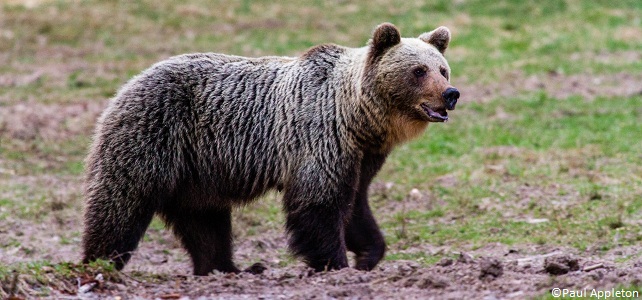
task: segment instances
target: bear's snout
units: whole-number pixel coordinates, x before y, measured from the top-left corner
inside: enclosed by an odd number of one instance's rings
[[[451,87],[446,89],[447,90],[442,93],[443,100],[444,99],[446,104],[446,108],[449,110],[454,110],[457,101],[460,96],[460,95],[459,91],[455,88]]]

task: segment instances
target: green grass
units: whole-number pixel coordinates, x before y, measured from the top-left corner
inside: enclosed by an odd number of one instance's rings
[[[455,35],[452,45],[453,52],[450,61],[457,77],[463,75],[471,81],[495,79],[510,71],[521,70],[531,74],[555,70],[567,73],[636,71],[642,67],[640,60],[615,62],[570,59],[575,53],[583,57],[594,57],[605,52],[640,51],[639,25],[640,5],[638,1],[618,1],[614,3],[577,1],[494,1],[482,0],[461,2],[433,1],[426,4],[402,1],[377,3],[378,8],[373,10],[367,1],[328,3],[311,0],[296,3],[296,8],[287,3],[275,4],[269,1],[195,1],[185,4],[133,1],[123,2],[85,1],[78,3],[59,1],[32,9],[4,5],[5,23],[14,37],[0,49],[7,52],[10,60],[31,64],[69,63],[80,58],[92,64],[89,69],[88,84],[96,80],[95,68],[107,65],[117,68],[117,80],[107,79],[94,94],[102,97],[119,86],[121,81],[158,59],[185,52],[212,51],[254,56],[267,54],[286,55],[296,54],[315,44],[333,42],[357,47],[365,44],[373,27],[380,22],[389,21],[398,24],[405,36],[416,36],[441,24],[450,26]],[[46,46],[70,52],[65,55],[52,57],[37,55],[43,41],[37,37],[46,37]],[[79,74],[81,67],[65,71],[68,75]],[[57,18],[52,18],[45,12],[54,10]],[[66,91],[54,91],[58,96]]]
[[[639,223],[635,222],[642,214],[642,155],[642,125],[638,108],[642,102],[642,97],[617,99],[599,98],[589,102],[577,96],[562,100],[536,93],[508,101],[502,99],[482,104],[470,104],[464,109],[451,113],[453,123],[432,125],[422,138],[405,146],[392,154],[379,179],[403,185],[396,197],[402,199],[412,186],[428,191],[447,204],[432,211],[418,213],[410,212],[404,217],[410,223],[408,231],[416,243],[473,247],[492,242],[511,244],[541,243],[557,245],[570,245],[580,249],[599,244],[602,251],[621,245],[636,245],[642,240]],[[456,177],[457,186],[440,186],[438,178],[450,174]],[[384,223],[384,227],[393,230],[402,226],[401,221],[392,219]],[[549,222],[534,224],[523,222],[528,218],[547,218]],[[499,108],[511,117],[505,118],[494,117]],[[398,236],[387,235],[392,244],[399,242]],[[454,222],[444,221],[459,215],[463,216]]]
[[[394,253],[386,255],[386,259],[391,260],[409,260],[423,264],[429,265],[434,264],[440,261],[441,259],[450,257],[451,256],[439,255],[431,255],[428,253],[421,252],[413,253],[394,252]]]
[[[66,262],[59,263],[55,263],[48,261],[35,261],[24,263],[20,263],[10,266],[0,265],[0,295],[9,296],[12,292],[18,295],[25,291],[29,291],[31,296],[36,297],[44,297],[51,296],[52,287],[62,293],[75,294],[77,291],[78,280],[92,279],[100,273],[106,281],[107,280],[116,282],[120,281],[120,275],[110,262],[99,260],[86,265]],[[15,290],[11,289],[15,286]]]

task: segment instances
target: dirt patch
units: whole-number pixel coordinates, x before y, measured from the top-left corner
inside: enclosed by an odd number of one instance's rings
[[[579,271],[579,266],[578,259],[568,255],[558,255],[556,256],[547,257],[544,262],[544,270],[548,273],[554,275],[561,275],[566,274],[572,271]]]
[[[508,98],[531,92],[542,91],[551,97],[562,99],[574,96],[579,96],[589,100],[599,97],[628,97],[636,95],[642,95],[642,75],[627,73],[603,74],[582,74],[566,75],[555,72],[528,76],[522,72],[515,71],[509,74],[505,79],[501,79],[491,83],[477,84],[469,84],[465,82],[455,84],[461,92],[461,100],[465,102],[487,102],[499,98]]]
[[[237,274],[225,274],[217,272],[205,277],[192,276],[189,258],[178,242],[168,230],[152,226],[119,279],[101,279],[84,293],[80,293],[76,278],[58,279],[59,283],[50,285],[52,298],[79,296],[90,299],[119,296],[125,298],[136,296],[147,298],[176,299],[183,297],[197,298],[201,297],[222,299],[273,298],[301,299],[318,298],[380,298],[413,299],[431,297],[443,299],[487,298],[492,299],[522,299],[546,294],[554,288],[607,290],[618,286],[642,283],[642,246],[619,247],[603,255],[589,250],[581,252],[572,248],[535,245],[510,246],[497,243],[488,244],[474,250],[469,247],[457,249],[452,246],[412,245],[406,249],[389,249],[388,253],[423,253],[446,256],[435,265],[423,265],[414,261],[400,260],[383,262],[370,273],[349,268],[334,272],[316,273],[288,255],[286,251],[287,240],[283,230],[262,228],[256,235],[244,234],[236,239],[235,259],[240,268],[254,271]],[[0,263],[8,264],[45,259],[55,262],[80,260],[81,198],[75,193],[56,196],[60,205],[47,206],[48,213],[33,221],[17,218],[9,218],[0,225],[0,240],[14,242],[15,246],[0,248]],[[79,181],[50,178],[26,177],[19,180],[31,185],[58,186],[65,190],[78,191]],[[38,294],[28,282],[29,274],[21,274],[20,290],[32,296]],[[77,278],[92,283],[98,274],[88,274],[88,278]]]
[[[411,299],[431,297],[442,299],[488,298],[499,299],[520,299],[547,294],[553,288],[608,290],[624,282],[638,284],[642,282],[642,261],[630,266],[616,266],[604,261],[599,262],[606,266],[585,271],[579,269],[589,264],[595,265],[595,258],[582,257],[576,260],[577,268],[564,274],[552,275],[546,271],[547,262],[560,261],[568,257],[563,249],[557,249],[555,256],[539,255],[509,255],[498,253],[491,257],[474,257],[468,254],[468,258],[455,260],[448,264],[439,264],[432,266],[422,266],[412,261],[386,261],[370,273],[349,268],[332,272],[315,273],[303,265],[277,268],[268,268],[260,274],[245,272],[238,274],[225,274],[216,272],[208,276],[199,277],[184,274],[160,275],[154,279],[142,279],[134,272],[126,271],[119,281],[104,281],[82,296],[91,298],[134,295],[146,298],[177,299],[181,297],[196,298],[200,297],[233,299],[264,298],[306,299],[313,298],[382,298]],[[55,290],[53,296],[65,296]]]
[[[486,258],[481,260],[480,267],[480,273],[479,278],[482,280],[486,279],[491,280],[495,279],[503,275],[503,263],[499,260],[495,258]]]
[[[267,298],[307,299],[312,298],[380,298],[411,299],[431,297],[447,299],[481,298],[520,299],[547,294],[553,288],[606,290],[617,286],[642,283],[642,246],[619,247],[603,255],[589,250],[582,252],[572,248],[534,245],[511,246],[495,243],[476,248],[414,244],[405,249],[389,248],[388,253],[421,253],[446,256],[436,265],[423,265],[414,261],[400,260],[383,262],[370,273],[349,268],[335,272],[317,273],[287,255],[287,239],[282,229],[260,225],[256,234],[241,233],[236,239],[235,260],[240,268],[254,271],[237,274],[214,273],[204,277],[192,276],[189,258],[169,230],[152,226],[119,279],[96,279],[99,274],[88,274],[88,278],[58,278],[59,283],[48,285],[52,290],[48,297],[60,298],[72,295],[91,299],[118,296],[125,298],[136,296],[147,298],[176,299],[180,297],[230,299]],[[9,218],[0,224],[0,241],[9,241],[15,245],[0,248],[0,263],[9,264],[45,259],[53,262],[80,261],[81,199],[79,195],[80,182],[71,178],[37,177],[31,176],[5,181],[12,184],[19,182],[31,186],[59,187],[66,194],[52,195],[40,212],[41,217],[32,220],[16,217]],[[27,279],[30,274],[20,274],[19,289],[23,295],[38,295]],[[98,282],[83,293],[78,289],[77,279],[83,282]],[[248,226],[247,221],[237,217],[236,227]],[[563,272],[551,271],[553,265]],[[0,296],[6,296],[6,287]]]
[[[79,233],[81,226],[81,181],[74,176],[24,176],[14,175],[4,176],[0,175],[0,182],[3,187],[12,187],[7,190],[0,190],[0,199],[10,199],[19,198],[24,201],[8,207],[0,205],[0,215],[6,215],[0,222],[0,264],[8,265],[19,262],[25,262],[37,260],[62,261],[76,259],[80,242]]]
[[[92,130],[95,124],[97,117],[106,106],[106,102],[94,101],[84,101],[70,104],[43,104],[34,102],[30,103],[21,103],[4,107],[0,106],[0,137],[3,137],[16,140],[32,140],[36,138],[41,138],[44,140],[60,140],[71,136],[88,135]]]

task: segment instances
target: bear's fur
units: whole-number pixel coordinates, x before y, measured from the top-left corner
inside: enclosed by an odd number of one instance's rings
[[[315,270],[338,269],[348,266],[346,250],[356,253],[356,269],[371,270],[384,255],[385,242],[369,208],[367,196],[368,186],[393,147],[421,133],[429,122],[447,121],[446,109],[453,109],[459,93],[449,85],[449,66],[443,56],[451,36],[447,28],[441,27],[418,38],[403,38],[392,24],[384,23],[376,28],[371,41],[366,47],[355,49],[332,45],[315,46],[298,58],[276,57],[248,58],[209,53],[181,55],[156,64],[131,80],[120,90],[99,119],[93,143],[86,161],[86,203],[84,236],[84,263],[100,258],[113,260],[119,270],[127,263],[154,215],[158,214],[174,232],[191,256],[194,274],[204,275],[212,271],[239,272],[232,259],[231,208],[253,200],[274,187],[282,191],[290,249]]]

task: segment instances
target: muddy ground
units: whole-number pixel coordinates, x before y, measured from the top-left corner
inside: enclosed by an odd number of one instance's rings
[[[480,248],[424,245],[411,243],[401,248],[388,249],[388,253],[428,253],[446,257],[433,266],[405,260],[383,261],[374,271],[366,272],[350,269],[316,274],[286,254],[286,240],[281,224],[270,223],[261,228],[262,220],[244,216],[252,207],[235,212],[235,232],[237,236],[235,258],[242,269],[258,262],[267,268],[261,274],[243,273],[238,275],[217,273],[204,277],[190,276],[191,268],[187,255],[167,229],[151,228],[124,272],[113,278],[101,280],[97,273],[90,278],[77,278],[85,283],[97,283],[79,287],[76,277],[59,280],[51,286],[50,298],[99,298],[117,296],[123,298],[152,298],[169,299],[206,297],[232,299],[326,299],[330,298],[377,299],[520,299],[546,295],[554,288],[578,290],[602,290],[642,284],[642,246],[612,248],[606,255],[591,248],[581,252],[576,249],[537,244],[513,246],[490,244]],[[0,159],[0,175],[5,184],[30,186],[49,195],[44,207],[33,207],[34,218],[24,218],[18,215],[7,216],[0,224],[0,241],[14,241],[14,245],[4,245],[0,250],[0,263],[11,264],[41,260],[54,262],[79,261],[82,200],[82,184],[80,175],[51,176],[45,173],[35,174],[14,170]],[[65,104],[13,103],[0,107],[0,132],[3,138],[27,145],[36,137],[45,141],[90,134],[96,117],[107,103],[80,101]],[[518,73],[510,75],[510,84],[460,85],[464,97],[463,101],[488,101],[494,98],[541,90],[555,97],[578,95],[589,98],[600,96],[628,96],[642,93],[642,77],[625,74],[567,76],[555,73],[529,77]],[[42,295],[42,287],[29,281],[28,274],[20,274],[14,288],[3,282],[0,296],[7,296],[12,290],[21,297]],[[27,163],[44,167],[59,164],[64,158],[27,156]],[[19,85],[34,79],[38,74],[12,78],[0,78],[0,85]],[[383,205],[375,211],[378,216],[393,215],[399,208],[394,205]],[[260,230],[250,235],[242,230],[248,221]],[[408,206],[421,208],[423,199],[419,197]],[[0,197],[11,198],[17,195],[5,194]],[[636,259],[620,259],[632,256]]]
[[[578,290],[609,290],[624,282],[640,282],[642,278],[642,262],[618,267],[607,258],[593,258],[585,253],[579,254],[570,249],[538,247],[508,248],[502,245],[490,245],[486,248],[468,253],[460,253],[457,258],[447,258],[430,267],[423,267],[414,261],[385,261],[374,271],[366,272],[349,269],[326,273],[315,273],[303,266],[287,267],[271,266],[268,262],[268,269],[259,275],[244,273],[238,275],[216,273],[208,277],[195,277],[187,275],[162,276],[154,282],[133,280],[125,277],[122,283],[106,283],[90,296],[121,295],[126,294],[153,298],[208,297],[231,299],[263,298],[270,299],[317,299],[340,298],[369,299],[521,299],[541,295],[554,288]],[[641,249],[621,249],[614,252],[637,251]],[[612,259],[618,256],[613,252]]]

